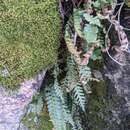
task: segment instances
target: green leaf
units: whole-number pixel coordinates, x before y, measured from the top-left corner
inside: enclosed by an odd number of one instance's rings
[[[93,60],[100,60],[102,58],[101,53],[101,49],[96,49],[96,51],[95,49],[91,58]]]
[[[85,19],[89,22],[91,22],[93,20],[93,16],[87,13],[84,13],[83,15]]]
[[[91,20],[90,24],[96,25],[100,27],[102,27],[102,26],[98,17],[96,17],[98,16],[94,17],[92,21]]]
[[[109,4],[113,4],[113,0],[95,0],[97,1],[93,2],[93,5],[95,9],[101,10],[102,7]]]
[[[101,5],[99,1],[95,1],[94,3],[93,1],[93,6],[97,8],[100,8]]]
[[[96,17],[98,16],[94,17],[91,15],[86,13],[83,15],[85,19],[90,23],[88,24],[98,25],[96,26],[102,27],[102,26],[98,17]]]
[[[97,38],[98,28],[97,26],[92,26],[94,25],[87,24],[85,27],[83,33],[84,31],[84,35],[88,43],[93,43],[97,42]]]

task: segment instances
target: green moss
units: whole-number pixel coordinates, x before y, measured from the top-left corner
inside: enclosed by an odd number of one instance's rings
[[[110,129],[114,129],[119,128],[119,125],[117,121],[119,119],[113,115],[112,111],[117,111],[117,107],[118,109],[119,107],[118,103],[121,101],[121,98],[117,96],[114,96],[110,98],[107,97],[107,86],[105,81],[101,80],[100,82],[96,82],[92,83],[92,93],[89,97],[88,101],[89,101],[87,105],[88,109],[87,115],[88,119],[88,125],[91,130],[99,130]]]
[[[104,81],[103,80],[99,82],[93,82],[92,85],[92,93],[89,98],[88,109],[88,118],[89,126],[91,130],[99,130],[103,129],[103,128],[106,124],[106,122],[104,120],[104,111],[106,107],[107,103],[107,101],[103,100],[106,96],[106,86]],[[100,115],[102,114],[103,116]]]
[[[41,116],[37,116],[35,113],[31,113],[26,116],[23,120],[24,121],[22,121],[25,126],[29,128],[29,130],[52,130],[53,126],[51,121],[50,120],[48,113],[43,112],[39,115]]]
[[[58,5],[57,0],[45,0],[47,1],[39,0],[9,0],[11,1],[5,0],[3,2],[0,0],[0,83],[5,85],[11,87],[18,85],[18,84],[26,79],[30,78],[36,74],[41,70],[51,65],[56,61],[57,57],[57,51],[59,43],[60,22],[60,18],[58,10]],[[5,69],[6,71],[8,73],[5,73]]]
[[[93,94],[99,97],[106,97],[107,93],[107,91],[106,84],[104,80],[100,80],[100,82],[93,82],[92,84]]]
[[[26,115],[23,117],[22,122],[28,129],[29,127],[29,130],[52,130],[53,126],[51,121],[49,115],[46,103],[43,100],[44,97],[43,96],[42,97],[43,93],[38,93],[40,94],[36,94],[33,98],[32,102],[28,105],[28,109]]]

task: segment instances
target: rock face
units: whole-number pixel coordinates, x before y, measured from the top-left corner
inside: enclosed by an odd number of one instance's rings
[[[114,62],[107,54],[103,54],[104,58],[102,67],[97,69],[99,71],[97,74],[93,75],[97,78],[99,77],[99,73],[100,71],[103,78],[103,80],[100,79],[100,83],[93,84],[93,92],[90,96],[88,107],[89,111],[87,116],[88,118],[88,122],[90,130],[130,130],[130,51],[121,53],[117,52],[113,49],[110,49],[109,51],[113,58],[116,58],[117,54],[119,54],[118,56],[120,63],[124,63],[124,67]],[[121,21],[120,21],[122,26],[130,29],[130,9],[125,6],[122,8],[121,15]],[[118,42],[118,38],[117,36],[113,30],[111,30],[110,35],[113,44],[115,44],[119,46],[121,44]],[[130,40],[130,33],[128,30],[124,29],[127,35],[129,42]],[[130,49],[130,45],[129,43],[129,47]],[[105,87],[105,91],[104,93],[104,89]]]
[[[0,57],[0,84],[2,84],[11,88],[13,88],[22,82],[28,79],[29,79],[35,75],[40,71],[56,62],[57,56],[57,50],[59,46],[59,42],[60,26],[61,25],[59,12],[58,9],[58,1],[56,0],[48,0],[44,1],[38,0],[13,0],[7,1],[9,0],[0,1]]]
[[[103,76],[107,79],[109,83],[108,84],[108,96],[109,98],[118,97],[116,96],[120,97],[121,100],[118,101],[118,109],[119,110],[115,111],[119,118],[120,118],[120,123],[118,123],[124,127],[122,128],[119,127],[118,130],[125,130],[123,129],[127,130],[127,125],[125,124],[129,123],[125,121],[127,116],[128,114],[129,116],[130,110],[130,55],[128,54],[124,54],[123,59],[126,65],[124,66],[122,66],[118,65],[109,59],[108,60],[106,63],[105,73],[107,73]],[[126,120],[130,120],[130,116],[129,119]],[[129,130],[130,128],[128,129]]]
[[[118,116],[120,120],[120,125],[117,130],[130,130],[130,94],[130,52],[128,51],[129,52],[124,52],[119,54],[120,60],[124,65],[124,66],[119,65],[112,61],[109,57],[105,57],[105,66],[106,64],[104,71],[104,76],[108,82],[108,97],[111,98],[118,96],[121,100],[118,101],[118,110],[115,111],[115,112]],[[128,30],[126,29],[130,29],[130,20],[129,13],[130,15],[130,10],[128,7],[124,6],[122,9],[121,14],[121,25],[125,28],[124,31],[126,32],[129,42],[130,40],[130,34]],[[115,59],[116,56],[116,53],[112,53],[114,54],[112,55]],[[115,39],[117,38],[113,38],[117,41],[119,41]],[[110,130],[115,130],[114,128]],[[129,47],[130,49],[130,45],[129,43]],[[113,52],[112,50],[109,51]],[[113,36],[113,33],[112,34]]]
[[[24,126],[21,122],[21,121],[23,117],[26,113],[27,107],[28,105],[32,100],[33,95],[37,92],[40,87],[45,75],[45,71],[42,72],[34,78],[24,82],[20,85],[20,89],[18,90],[16,94],[11,95],[7,94],[7,91],[2,87],[1,86],[0,97],[0,130],[28,130],[28,128]]]

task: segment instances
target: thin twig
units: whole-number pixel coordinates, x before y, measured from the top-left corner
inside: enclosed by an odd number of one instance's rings
[[[125,1],[124,1],[120,4],[121,6],[119,10],[118,17],[118,21],[120,24],[120,19],[121,11],[125,3]],[[124,30],[129,31],[130,31],[130,28],[123,27]]]
[[[124,5],[124,2],[121,3],[123,4],[121,4],[119,9],[118,12],[118,21],[120,25],[120,19],[121,11]]]
[[[105,47],[108,48],[107,44],[108,36],[108,35],[113,24],[111,20],[109,19],[108,19],[111,24],[110,25],[107,31],[105,38]],[[123,66],[125,65],[119,62],[111,56],[111,55],[108,50],[107,48],[106,51],[109,57],[115,62],[121,66]],[[115,16],[115,18],[118,14],[120,10],[121,11],[120,7],[121,9],[123,4],[124,6],[124,2],[122,3],[121,4],[121,5]],[[115,10],[116,6],[115,6],[113,10]]]

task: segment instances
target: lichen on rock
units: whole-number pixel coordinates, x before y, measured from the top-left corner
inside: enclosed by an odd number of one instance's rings
[[[60,17],[58,9],[58,1],[56,0],[45,0],[47,1],[39,0],[9,0],[11,1],[6,0],[2,1],[0,0],[0,84],[2,84],[11,88],[13,88],[13,86],[16,86],[22,82],[29,79],[40,71],[51,65],[56,62],[57,56],[57,51],[59,43],[60,23]]]

